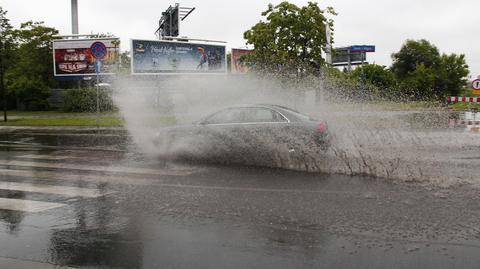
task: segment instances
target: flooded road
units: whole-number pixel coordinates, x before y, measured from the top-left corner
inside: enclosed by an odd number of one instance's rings
[[[50,132],[38,130],[0,133],[0,268],[54,268],[60,266],[67,268],[478,268],[480,264],[480,189],[468,184],[438,185],[399,181],[363,176],[298,172],[276,169],[235,166],[196,165],[164,162],[138,153],[127,135],[120,131],[106,131],[99,134],[93,130]]]

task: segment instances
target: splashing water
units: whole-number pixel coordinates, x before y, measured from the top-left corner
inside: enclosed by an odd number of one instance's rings
[[[114,99],[138,148],[144,153],[152,157],[164,155],[167,149],[154,144],[154,140],[161,127],[170,124],[183,125],[198,121],[203,117],[224,107],[240,104],[275,104],[287,106],[319,119],[326,120],[333,137],[332,146],[327,152],[320,152],[307,146],[299,150],[294,151],[271,140],[263,140],[261,153],[248,151],[249,145],[240,139],[237,143],[244,143],[243,149],[235,151],[236,156],[229,155],[231,141],[210,141],[206,144],[189,137],[168,145],[168,154],[183,154],[188,151],[198,153],[213,149],[217,149],[207,158],[203,155],[196,155],[212,161],[211,156],[222,152],[215,161],[225,162],[229,158],[236,158],[235,162],[291,169],[335,173],[358,174],[407,181],[417,181],[447,185],[469,182],[477,184],[480,158],[476,152],[480,144],[479,138],[474,134],[459,132],[448,128],[448,114],[441,108],[431,108],[427,111],[396,110],[363,103],[345,101],[340,89],[324,91],[323,81],[318,79],[309,79],[286,86],[278,81],[249,76],[167,76],[154,79],[119,79],[116,84],[117,90]]]

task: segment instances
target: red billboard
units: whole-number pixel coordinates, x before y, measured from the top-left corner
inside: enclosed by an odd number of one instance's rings
[[[53,43],[54,67],[54,76],[87,76],[96,75],[95,63],[96,59],[92,54],[90,48],[93,43],[100,42],[104,44],[106,48],[106,52],[103,58],[101,60],[100,58],[101,64],[99,75],[113,75],[116,71],[119,52],[119,44],[118,39],[112,38],[101,38],[97,39],[81,39],[55,40]]]
[[[232,47],[231,58],[231,73],[238,73],[236,74],[243,73],[247,73],[249,69],[249,68],[244,62],[240,61],[241,56],[246,55],[253,53],[253,50],[243,49],[233,49]]]

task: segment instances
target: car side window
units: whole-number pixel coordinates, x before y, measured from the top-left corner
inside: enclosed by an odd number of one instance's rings
[[[245,109],[244,122],[246,123],[267,122],[284,122],[286,121],[284,117],[278,113],[272,110],[265,108],[247,108]]]
[[[216,113],[211,116],[201,123],[206,124],[223,124],[246,123],[279,122],[288,122],[282,115],[275,111],[265,108],[253,108],[239,108],[227,109]]]
[[[222,124],[235,123],[239,123],[243,122],[243,111],[240,109],[227,109],[216,113],[208,118],[202,123],[206,124]]]

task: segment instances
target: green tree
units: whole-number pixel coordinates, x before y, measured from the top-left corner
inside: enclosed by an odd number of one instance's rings
[[[317,3],[309,2],[306,6],[300,7],[285,1],[275,6],[269,4],[268,9],[261,14],[265,19],[265,21],[260,21],[249,30],[243,34],[247,44],[253,44],[255,52],[247,57],[249,62],[257,69],[283,73],[295,73],[299,70],[310,69],[313,63],[320,65],[325,63],[322,54],[326,47],[326,26],[328,25],[333,33],[333,20],[326,18],[325,13],[336,15],[334,8],[328,7],[324,10],[320,9]]]
[[[419,64],[414,71],[410,72],[407,76],[402,79],[400,83],[400,93],[405,99],[426,100],[430,99],[435,96],[435,91],[434,87],[436,78],[434,69],[427,67],[423,64]]]
[[[119,72],[122,74],[130,74],[131,70],[131,65],[130,52],[128,51],[126,51],[119,54]]]
[[[407,76],[412,72],[416,70],[417,66],[421,64],[427,68],[436,68],[440,61],[440,54],[437,47],[433,45],[428,41],[424,39],[418,41],[414,40],[407,40],[405,44],[402,47],[399,52],[392,54],[392,59],[393,61],[391,69],[395,74],[399,78],[403,78]]]
[[[468,82],[467,77],[469,73],[468,65],[466,63],[465,59],[465,55],[450,54],[450,55],[443,54],[440,59],[440,65],[437,70],[436,81],[436,87],[439,92],[442,93],[455,96],[459,94],[464,89]]]
[[[407,40],[399,52],[392,54],[393,63],[391,68],[400,83],[400,91],[406,95],[418,99],[439,98],[449,94],[458,94],[464,87],[469,72],[464,55],[448,54],[441,55],[437,47],[423,39],[418,41],[414,40]]]
[[[0,6],[0,87],[2,103],[3,108],[4,112],[4,121],[7,121],[7,102],[8,94],[7,89],[5,83],[5,74],[12,64],[13,53],[16,45],[15,40],[13,34],[13,28],[6,17],[7,12]]]
[[[356,79],[360,79],[363,73],[363,75],[366,83],[372,84],[377,87],[381,90],[394,88],[396,85],[396,80],[394,74],[385,66],[378,65],[374,64],[368,64],[359,67],[352,71],[351,76]]]
[[[16,39],[19,45],[14,54],[15,60],[11,67],[6,73],[6,83],[9,90],[14,91],[18,100],[24,104],[26,109],[33,110],[40,110],[49,108],[47,99],[50,94],[50,87],[54,85],[53,74],[53,70],[52,41],[58,33],[56,29],[44,26],[42,22],[29,22],[21,24],[20,29],[14,30],[13,35]]]

